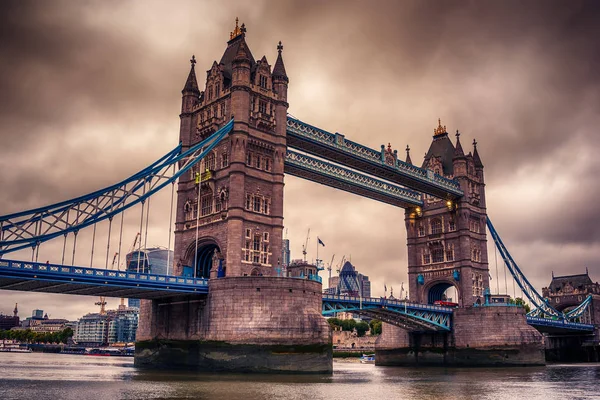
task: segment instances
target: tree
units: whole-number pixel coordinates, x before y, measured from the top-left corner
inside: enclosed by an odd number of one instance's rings
[[[364,336],[365,334],[369,329],[369,324],[366,323],[366,322],[360,321],[362,322],[356,323],[355,328],[359,337]]]
[[[380,335],[382,331],[382,323],[380,320],[374,319],[369,322],[371,331],[371,335]]]
[[[521,297],[515,298],[513,303],[516,304],[516,305],[524,308],[526,313],[528,313],[531,311],[531,307],[527,304],[525,302]]]

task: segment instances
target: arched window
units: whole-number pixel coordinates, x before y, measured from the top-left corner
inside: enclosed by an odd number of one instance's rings
[[[442,223],[440,219],[438,218],[436,218],[431,221],[431,234],[437,234],[442,233]]]

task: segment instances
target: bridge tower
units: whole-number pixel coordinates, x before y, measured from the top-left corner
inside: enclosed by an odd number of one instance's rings
[[[443,300],[443,293],[452,286],[457,289],[458,299],[452,299],[462,307],[483,301],[483,293],[485,288],[489,287],[489,279],[486,237],[486,205],[483,166],[474,140],[472,153],[465,154],[460,141],[460,132],[456,132],[456,147],[451,141],[445,127],[438,119],[438,126],[434,131],[433,140],[425,156],[422,167],[441,175],[458,180],[465,196],[455,201],[423,195],[424,206],[420,209],[406,210],[405,222],[407,229],[409,286],[411,301],[430,304],[437,300]]]
[[[277,45],[278,55],[273,71],[264,55],[259,61],[255,60],[245,40],[246,30],[245,25],[238,26],[237,21],[220,61],[214,62],[206,74],[204,90],[200,90],[196,79],[195,58],[191,60],[191,69],[182,93],[180,140],[185,149],[205,139],[234,117],[235,123],[233,131],[187,175],[181,177],[179,181],[176,219],[174,269],[180,275],[185,272],[198,277],[216,277],[220,269],[220,276],[272,276],[280,262],[283,225],[283,198],[288,79],[282,57],[282,44]]]

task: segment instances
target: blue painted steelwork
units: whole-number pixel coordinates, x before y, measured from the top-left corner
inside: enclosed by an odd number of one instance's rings
[[[33,247],[52,239],[81,229],[110,218],[139,203],[143,203],[146,199],[167,185],[175,181],[204,157],[233,129],[233,119],[211,136],[183,152],[181,144],[148,167],[119,183],[101,190],[70,200],[39,208],[8,215],[0,216],[0,257],[5,254],[29,247]],[[179,171],[173,174],[169,172],[173,165],[179,165]]]
[[[498,250],[512,276],[532,304],[534,308],[527,316],[537,318],[546,318],[551,320],[555,320],[569,322],[579,322],[583,315],[589,308],[591,300],[588,296],[577,308],[566,314],[557,310],[549,304],[548,300],[541,296],[527,279],[514,260],[506,248],[500,237],[489,218],[486,219],[487,226]]]
[[[161,275],[70,266],[45,263],[26,262],[9,260],[0,260],[0,289],[69,294],[96,295],[105,295],[111,297],[146,298],[148,299],[171,296],[179,294],[190,294],[199,295],[208,293],[208,280]]]
[[[346,168],[291,150],[287,150],[285,162],[285,172],[289,174],[307,179],[339,189],[347,191],[390,204],[403,207],[414,207],[423,205],[420,193],[386,182]]]
[[[577,333],[577,332],[581,333],[586,332],[591,334],[594,330],[594,325],[575,322],[573,322],[563,319],[553,319],[538,317],[528,316],[526,317],[528,324],[543,332],[568,333],[568,332]]]
[[[323,294],[322,314],[325,316],[341,312],[350,312],[358,314],[368,315],[394,325],[401,327],[410,331],[449,331],[453,328],[451,324],[453,309],[451,308],[413,303],[393,299],[375,298],[363,298],[346,296],[328,295]]]
[[[325,159],[349,166],[361,172],[365,172],[377,177],[387,179],[427,194],[446,199],[454,199],[464,195],[458,182],[394,158],[393,165],[386,164],[383,150],[377,151],[349,140],[339,133],[333,134],[288,116],[287,123],[287,146],[315,155]]]

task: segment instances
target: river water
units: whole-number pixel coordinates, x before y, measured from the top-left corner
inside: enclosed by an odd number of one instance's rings
[[[510,399],[600,399],[600,364],[554,365],[544,367],[480,369],[448,368],[417,368],[381,367],[349,362],[334,362],[334,374],[329,376],[220,374],[145,371],[134,368],[132,358],[31,353],[27,354],[0,353],[0,400],[25,399],[31,400],[62,399],[94,400],[99,399],[187,399],[252,400],[275,399],[343,400],[360,399],[388,400],[395,399]]]

